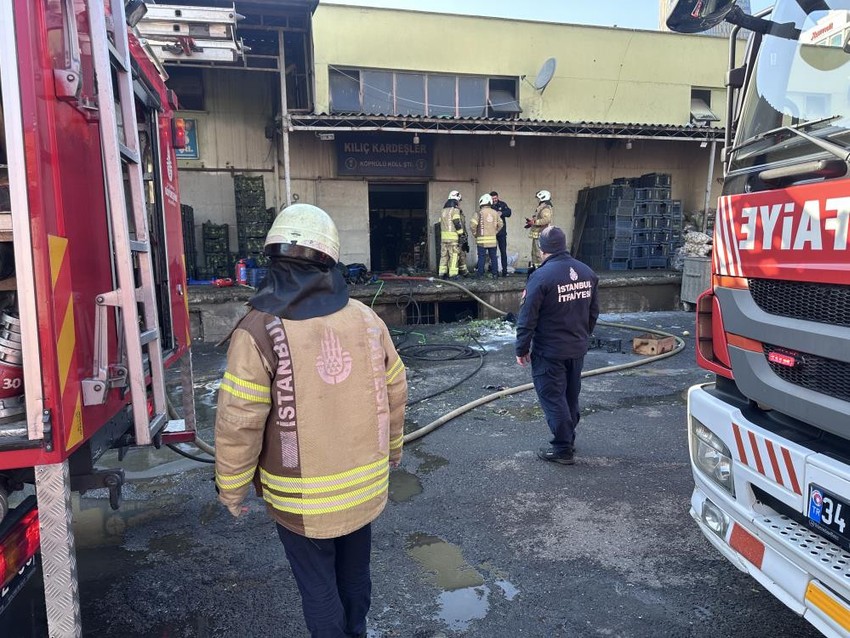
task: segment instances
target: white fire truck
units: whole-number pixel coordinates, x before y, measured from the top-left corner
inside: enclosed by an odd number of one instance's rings
[[[728,559],[827,636],[850,636],[850,233],[850,0],[778,0],[772,10],[748,16],[731,0],[680,0],[667,18],[670,29],[687,33],[703,31],[725,20],[737,26],[731,37],[724,191],[718,203],[714,244],[712,287],[700,297],[697,310],[697,355],[700,365],[716,374],[715,382],[690,389],[688,411],[690,449],[695,483],[690,512],[707,538]],[[736,32],[742,27],[752,32],[741,66],[736,67]]]
[[[141,0],[0,0],[0,614],[40,561],[44,576],[48,628],[51,636],[80,636],[81,629],[70,492],[107,487],[112,506],[117,508],[124,476],[121,469],[97,469],[94,464],[109,448],[124,453],[129,447],[194,441],[194,415],[188,299],[175,149],[183,143],[176,98],[163,82],[167,76],[153,49],[176,51],[195,56],[220,55],[219,43],[232,50],[233,27],[238,17],[233,8],[207,10],[221,15],[224,24],[211,31],[196,8],[186,12],[193,28],[150,42],[139,37],[135,26],[148,9]],[[182,386],[182,419],[169,400],[169,391]],[[153,10],[156,21],[184,13],[178,8]],[[165,370],[174,367],[177,387],[167,387]]]

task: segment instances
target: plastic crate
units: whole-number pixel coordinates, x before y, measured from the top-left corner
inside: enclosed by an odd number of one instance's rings
[[[209,239],[224,239],[229,238],[229,224],[215,224],[209,221],[202,224],[202,236],[204,240]]]
[[[648,218],[649,220],[650,227],[654,229],[671,229],[673,226],[673,221],[671,217],[666,215],[661,216],[655,216]]]
[[[628,270],[630,265],[628,259],[612,259],[605,262],[604,265],[607,270],[620,271]]]
[[[663,173],[648,173],[641,176],[638,180],[638,186],[651,188],[658,187],[664,187],[669,188],[671,185],[671,175]]]
[[[247,285],[258,289],[266,277],[268,272],[268,268],[246,268],[246,273]]]
[[[668,257],[644,257],[642,258],[634,259],[630,260],[631,268],[634,269],[643,269],[664,268],[668,267]]]

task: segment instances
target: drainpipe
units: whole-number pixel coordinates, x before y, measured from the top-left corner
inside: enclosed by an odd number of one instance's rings
[[[706,186],[704,204],[704,214],[702,228],[703,233],[707,232],[708,214],[710,202],[716,153],[716,141],[712,141],[711,143]]]
[[[283,162],[285,186],[285,200],[288,207],[292,202],[292,194],[290,174],[290,156],[289,137],[290,121],[288,112],[286,78],[286,64],[284,42],[284,32],[280,29],[278,32],[279,56],[280,92],[281,100],[281,125],[283,152]]]

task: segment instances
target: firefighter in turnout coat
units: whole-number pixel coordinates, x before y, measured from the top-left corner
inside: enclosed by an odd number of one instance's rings
[[[529,236],[532,240],[531,254],[532,266],[537,269],[542,263],[542,257],[539,245],[539,238],[542,232],[553,223],[554,212],[551,200],[551,193],[546,190],[539,190],[535,196],[538,201],[538,205],[532,218],[526,218],[526,228],[530,229]]]
[[[332,219],[316,206],[297,204],[284,209],[274,221],[264,245],[271,262],[265,285],[250,301],[251,309],[231,333],[226,370],[220,388],[215,429],[216,451],[216,483],[220,500],[236,518],[248,512],[243,503],[252,484],[275,523],[301,594],[306,624],[313,638],[366,636],[366,619],[371,597],[370,562],[371,524],[387,503],[389,469],[401,461],[407,385],[405,370],[385,324],[369,307],[348,298],[348,288],[335,264],[339,257],[339,237]]]
[[[476,241],[478,258],[477,269],[477,277],[483,277],[486,259],[489,255],[491,274],[494,278],[498,277],[498,269],[496,257],[497,243],[497,234],[502,228],[504,224],[498,212],[492,208],[493,200],[489,193],[479,197],[479,210],[471,217],[471,224]]]
[[[461,258],[461,238],[465,233],[465,226],[462,219],[459,203],[462,199],[462,194],[454,189],[449,195],[440,216],[441,242],[441,252],[438,276],[445,278],[458,277],[458,263]]]

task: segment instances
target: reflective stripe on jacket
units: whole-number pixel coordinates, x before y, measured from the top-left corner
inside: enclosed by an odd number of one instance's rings
[[[489,206],[482,206],[478,212],[474,213],[471,219],[471,223],[474,230],[477,245],[481,247],[497,247],[497,242],[496,235],[502,228],[504,224],[498,212]]]
[[[543,202],[538,205],[532,218],[532,225],[529,232],[529,236],[533,239],[537,239],[546,227],[553,223],[554,210],[551,204]]]
[[[375,519],[386,505],[390,461],[399,462],[402,452],[404,412],[407,396],[406,370],[394,347],[387,328],[371,309],[352,299],[341,311],[325,316],[291,322],[253,309],[240,321],[231,338],[226,371],[220,387],[216,424],[216,481],[222,503],[237,512],[252,482],[275,520],[293,532],[312,538],[334,538],[354,531]]]
[[[441,234],[441,241],[446,242],[457,242],[460,235],[464,234],[464,226],[461,218],[460,209],[453,207],[447,207],[442,210],[440,218]]]

